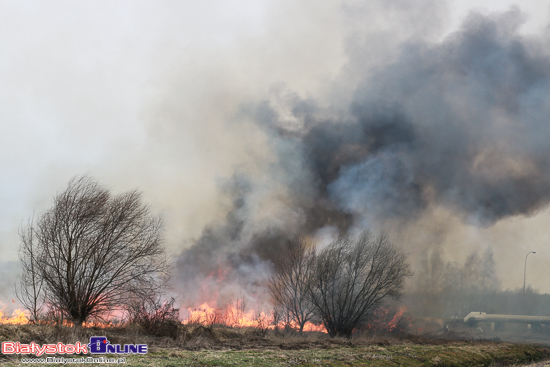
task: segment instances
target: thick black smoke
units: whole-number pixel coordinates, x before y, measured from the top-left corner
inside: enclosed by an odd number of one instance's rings
[[[549,204],[550,198],[550,57],[546,50],[547,37],[524,36],[519,33],[521,16],[514,10],[503,14],[486,16],[472,13],[460,30],[436,44],[416,39],[402,45],[398,56],[393,62],[365,75],[348,70],[345,80],[354,80],[352,100],[343,105],[329,105],[282,90],[277,96],[278,104],[270,100],[247,106],[242,113],[254,119],[269,134],[274,160],[266,164],[265,177],[239,172],[227,184],[228,193],[234,200],[234,206],[223,223],[213,223],[193,245],[178,258],[179,280],[183,279],[190,303],[203,297],[197,289],[205,275],[222,282],[226,295],[239,288],[253,295],[262,292],[262,279],[269,273],[271,260],[284,254],[286,242],[298,235],[313,236],[328,232],[336,234],[373,225],[382,225],[386,219],[408,220],[417,216],[431,204],[450,207],[468,222],[488,226],[503,218],[519,215],[530,215]],[[358,65],[362,60],[351,60],[349,64]],[[221,268],[224,275],[212,275]]]

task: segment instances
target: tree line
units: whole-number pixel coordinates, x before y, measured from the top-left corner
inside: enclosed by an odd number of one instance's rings
[[[550,295],[540,293],[528,286],[524,297],[522,285],[523,278],[517,279],[517,289],[501,290],[500,281],[496,272],[496,264],[492,249],[489,247],[482,251],[476,250],[469,254],[463,263],[446,260],[444,251],[440,249],[434,249],[426,252],[426,257],[422,260],[413,286],[404,294],[403,301],[414,315],[447,318],[463,318],[472,311],[514,315],[547,315],[550,308]]]

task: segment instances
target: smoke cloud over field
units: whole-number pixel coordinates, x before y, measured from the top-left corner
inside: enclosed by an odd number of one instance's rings
[[[270,99],[244,104],[238,117],[252,121],[267,135],[270,158],[261,172],[238,172],[226,184],[226,193],[234,202],[225,220],[209,225],[191,248],[178,258],[179,279],[195,281],[207,275],[203,288],[212,280],[222,282],[227,292],[234,291],[230,284],[239,284],[247,293],[262,292],[261,281],[269,271],[270,261],[285,251],[286,243],[295,236],[308,236],[322,242],[348,231],[393,226],[401,235],[411,233],[409,223],[427,214],[435,207],[444,207],[468,224],[484,228],[511,216],[529,216],[547,206],[550,200],[550,147],[548,143],[550,107],[550,59],[547,36],[521,34],[522,15],[516,8],[504,13],[484,15],[471,13],[458,30],[437,41],[421,36],[410,37],[400,42],[391,61],[365,69],[361,62],[369,63],[368,51],[349,53],[349,66],[328,88],[328,94],[341,98],[309,98],[282,86],[273,89]],[[223,268],[223,277],[215,272]]]

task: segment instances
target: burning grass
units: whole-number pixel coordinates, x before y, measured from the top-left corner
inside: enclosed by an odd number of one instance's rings
[[[17,309],[11,314],[13,315],[9,316],[4,315],[2,311],[0,311],[0,324],[22,325],[27,324],[29,321],[27,314],[24,311]]]
[[[175,298],[169,300],[153,299],[139,300],[132,304],[115,319],[108,315],[99,320],[92,320],[82,323],[83,328],[110,328],[128,325],[139,326],[145,335],[169,336],[176,340],[182,330],[189,330],[197,326],[208,328],[215,326],[221,329],[241,329],[254,330],[255,334],[266,335],[270,330],[278,334],[281,329],[290,332],[300,329],[294,321],[278,316],[275,312],[255,311],[247,308],[241,298],[220,309],[212,307],[206,302],[196,308],[188,308],[186,317],[181,320],[179,309],[174,307]],[[371,322],[355,331],[373,333],[404,333],[410,327],[411,319],[404,308],[395,309],[387,308],[380,308],[371,315]],[[35,324],[29,318],[27,311],[15,310],[9,317],[2,314],[2,309],[0,309],[0,325],[18,325]],[[47,312],[39,321],[38,324],[73,326],[72,322]],[[327,333],[324,325],[307,321],[303,328],[303,332],[312,332]]]
[[[29,321],[28,312],[20,309],[15,309],[11,314],[6,314],[5,309],[6,311],[7,305],[0,301],[0,324],[4,324],[19,325],[27,324]],[[15,300],[11,302],[15,304]]]
[[[257,312],[253,310],[246,310],[238,301],[229,305],[222,309],[218,309],[211,307],[208,303],[204,303],[197,308],[192,309],[188,309],[188,316],[182,323],[191,325],[196,324],[207,326],[219,325],[234,328],[253,328],[264,331],[278,329],[276,328],[298,329],[298,327],[293,321],[287,324],[278,320],[274,313],[268,313],[264,311]],[[322,325],[309,322],[304,325],[304,331],[309,332],[315,331],[319,332],[326,333],[326,328]]]
[[[434,336],[417,336],[408,334],[401,329],[411,322],[403,309],[394,313],[384,309],[378,312],[372,325],[354,334],[352,338],[330,338],[326,333],[315,331],[300,333],[293,329],[271,324],[254,313],[228,309],[222,312],[207,308],[191,310],[190,317],[184,322],[175,322],[171,307],[162,306],[160,315],[150,311],[150,318],[136,319],[123,325],[105,324],[76,327],[52,323],[32,324],[15,314],[6,320],[24,320],[18,324],[7,322],[0,324],[0,341],[18,341],[22,343],[61,343],[87,342],[91,336],[106,336],[112,344],[147,344],[150,352],[145,356],[127,355],[129,365],[144,366],[264,366],[435,366],[504,366],[522,363],[528,363],[550,358],[550,349],[546,347],[484,341],[477,340],[467,333],[446,333],[447,339]],[[0,356],[0,365],[11,366],[21,365],[20,358]]]

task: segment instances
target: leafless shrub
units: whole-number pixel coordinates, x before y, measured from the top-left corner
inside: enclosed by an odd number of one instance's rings
[[[368,334],[390,334],[395,336],[406,335],[409,330],[412,323],[412,318],[405,308],[400,308],[380,307],[370,314],[368,322],[357,328],[357,331]]]
[[[246,301],[245,296],[241,294],[234,301],[230,303],[226,306],[224,312],[217,316],[217,322],[224,325],[233,327],[237,327],[241,326],[246,311],[247,305]]]
[[[268,289],[274,301],[278,314],[286,326],[290,326],[294,322],[298,327],[301,334],[305,324],[313,318],[314,314],[314,306],[308,294],[308,285],[310,268],[313,263],[314,254],[309,245],[304,239],[298,239],[290,244],[289,251],[282,257],[275,261],[274,268],[274,274],[269,280]]]
[[[50,309],[79,325],[91,317],[96,317],[115,308],[122,308],[129,300],[158,293],[166,279],[167,265],[162,244],[163,221],[151,216],[148,207],[142,204],[140,192],[134,191],[115,196],[89,176],[71,179],[66,190],[54,196],[54,206],[20,231],[21,239],[20,255],[24,271],[18,293],[21,301],[32,313],[38,311],[38,300],[43,300]]]
[[[275,306],[271,312],[272,313],[271,324],[272,326],[277,327],[282,321],[282,315],[279,308]]]
[[[66,320],[65,317],[64,313],[55,308],[50,308],[43,314],[40,321],[46,324],[60,325],[64,325]]]
[[[268,315],[263,312],[259,312],[256,316],[254,322],[254,326],[255,328],[261,336],[265,336],[269,330],[272,323],[272,319],[270,315]]]
[[[178,328],[181,323],[179,319],[179,309],[174,307],[175,299],[163,300],[159,297],[149,297],[144,299],[136,300],[128,306],[128,310],[130,322],[140,326],[145,333],[149,335],[160,336],[168,336],[176,339],[178,333]]]
[[[36,258],[39,250],[34,238],[33,223],[32,218],[28,226],[30,229],[24,232],[21,230],[20,235],[22,239],[22,245],[19,250],[19,257],[21,261],[22,271],[19,281],[15,288],[16,295],[21,303],[30,313],[30,323],[36,323],[41,319],[44,306],[44,294],[43,289],[44,283],[44,279],[40,276],[38,266],[32,259]]]
[[[355,238],[345,236],[340,238],[316,256],[309,280],[309,295],[317,313],[330,336],[341,336],[350,337],[355,329],[367,323],[372,312],[378,308],[389,298],[395,299],[399,297],[406,278],[412,275],[406,255],[392,244],[384,234],[376,238],[368,231]]]

